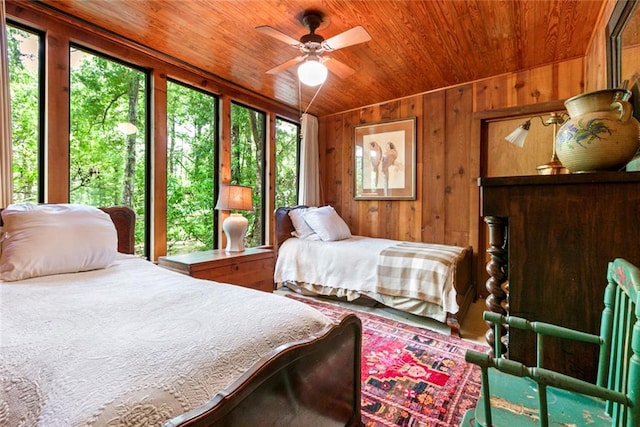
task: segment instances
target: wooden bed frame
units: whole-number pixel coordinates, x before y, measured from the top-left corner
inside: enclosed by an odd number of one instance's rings
[[[471,247],[468,247],[464,257],[456,266],[453,285],[456,290],[456,299],[460,308],[457,313],[447,313],[446,323],[449,327],[452,336],[460,337],[460,323],[465,316],[471,304],[476,300],[477,296],[476,287],[473,278],[473,251]],[[290,210],[309,207],[302,205],[291,207],[281,207],[276,209],[275,214],[275,245],[276,257],[280,247],[285,240],[292,237],[292,232],[295,231],[292,221],[288,214]]]
[[[118,252],[126,254],[135,254],[135,213],[129,208],[119,206],[121,207],[102,207],[100,209],[109,214],[116,228],[118,243]],[[2,214],[3,208],[0,208],[0,226],[3,226]]]
[[[356,315],[346,315],[323,336],[313,337],[303,341],[282,345],[263,358],[227,388],[219,392],[202,406],[174,418],[166,423],[166,427],[225,425],[292,425],[361,426],[361,376],[360,372],[362,327],[360,321]],[[127,207],[100,208],[111,216],[117,231],[119,252],[134,254],[134,235],[135,213]]]

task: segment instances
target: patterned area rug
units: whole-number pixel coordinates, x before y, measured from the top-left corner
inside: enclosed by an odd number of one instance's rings
[[[465,411],[475,406],[480,389],[480,369],[465,362],[464,357],[466,349],[485,351],[486,347],[375,315],[355,310],[348,310],[337,305],[292,295],[286,295],[315,307],[329,317],[336,319],[348,312],[354,313],[361,319],[363,327],[362,358],[362,420],[366,427],[391,426],[432,427],[459,426]]]

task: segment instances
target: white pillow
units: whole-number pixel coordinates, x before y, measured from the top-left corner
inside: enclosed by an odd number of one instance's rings
[[[303,215],[307,212],[318,209],[315,207],[309,207],[307,208],[300,208],[289,210],[288,214],[291,219],[293,225],[295,230],[292,234],[294,236],[302,239],[315,240],[320,240],[319,236],[314,232],[304,220]]]
[[[324,241],[334,241],[346,239],[352,236],[348,226],[344,221],[331,206],[327,206],[308,211],[303,214],[303,218],[310,228]]]
[[[115,227],[109,215],[98,208],[89,206],[66,204],[38,205],[27,204],[23,205],[11,205],[2,211],[5,236],[0,257],[0,280],[12,281],[47,275],[75,272],[106,268],[114,261],[117,254],[117,235]]]

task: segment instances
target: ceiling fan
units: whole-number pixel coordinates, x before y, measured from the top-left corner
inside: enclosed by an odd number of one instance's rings
[[[324,52],[331,52],[346,47],[369,41],[371,38],[367,31],[361,26],[357,26],[327,39],[315,32],[320,26],[323,21],[322,13],[317,11],[308,11],[303,14],[301,21],[303,25],[309,29],[309,33],[297,40],[269,26],[260,26],[255,28],[260,32],[283,42],[301,51],[301,55],[275,67],[267,71],[268,74],[275,74],[302,62],[298,70],[298,74],[302,82],[312,87],[324,82],[326,77],[327,69],[341,78],[346,78],[355,72],[350,66],[330,57],[322,56]],[[303,75],[305,68],[316,74],[307,79]]]

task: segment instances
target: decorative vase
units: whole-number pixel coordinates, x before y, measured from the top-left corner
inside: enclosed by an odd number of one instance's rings
[[[628,101],[631,95],[631,91],[620,89],[607,89],[583,94],[567,99],[565,105],[570,117],[563,125],[557,134],[555,143],[557,156],[564,166],[572,172],[615,171],[619,170],[632,160],[640,147],[640,124],[633,116],[633,107]]]

